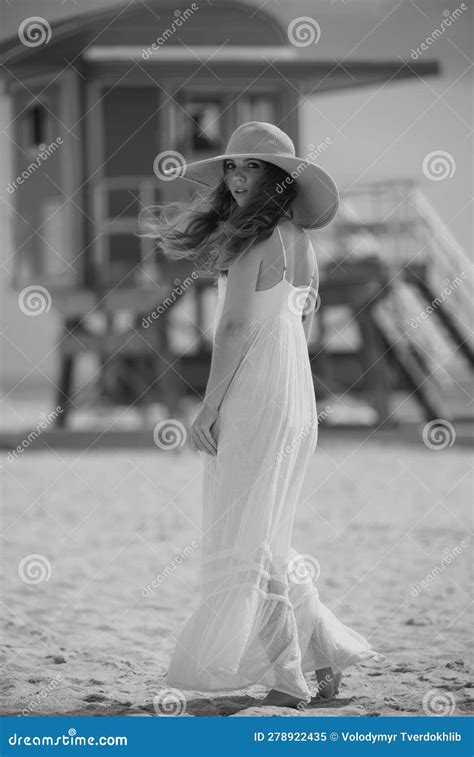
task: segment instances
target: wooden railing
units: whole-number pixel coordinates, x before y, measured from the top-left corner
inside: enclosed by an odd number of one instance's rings
[[[412,283],[417,276],[420,287],[424,287],[425,298],[432,295],[436,306],[441,298],[443,311],[451,318],[462,339],[472,348],[474,344],[473,319],[474,288],[471,273],[472,262],[449,228],[421,190],[413,180],[395,180],[386,182],[377,182],[354,188],[342,195],[341,209],[334,224],[334,231],[342,255],[346,260],[357,259],[365,246],[375,250],[377,255],[388,265],[394,276],[407,270],[412,273]]]

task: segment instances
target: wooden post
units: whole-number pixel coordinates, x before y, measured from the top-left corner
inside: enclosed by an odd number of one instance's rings
[[[378,415],[379,425],[391,425],[395,422],[390,416],[390,405],[389,401],[390,391],[390,385],[387,373],[383,346],[373,323],[370,307],[366,307],[355,315],[360,331],[361,339],[361,349],[360,354],[363,371],[366,378],[367,387],[373,399],[373,403]]]

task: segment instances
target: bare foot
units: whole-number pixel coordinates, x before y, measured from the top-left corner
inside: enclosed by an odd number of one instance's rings
[[[307,704],[306,701],[283,692],[273,689],[268,692],[268,694],[258,703],[261,705],[268,706],[291,707],[299,708]]]
[[[316,675],[318,683],[318,690],[315,698],[321,698],[330,699],[337,695],[339,691],[339,686],[342,676],[341,672],[334,674],[331,668],[325,668],[323,669],[316,670]]]

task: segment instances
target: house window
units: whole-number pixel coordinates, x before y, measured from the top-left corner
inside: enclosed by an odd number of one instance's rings
[[[43,105],[36,104],[29,108],[26,114],[26,145],[27,149],[37,149],[40,145],[44,145],[47,141],[47,112]]]
[[[224,106],[219,98],[196,98],[183,96],[180,108],[172,108],[170,113],[171,119],[170,132],[175,138],[175,149],[184,153],[187,157],[197,153],[217,153],[223,148],[222,141],[222,133],[221,114]]]
[[[220,108],[219,103],[213,102],[200,102],[195,103],[190,103],[189,110],[190,118],[188,122],[190,142],[192,152],[212,150],[218,150],[221,145],[221,136],[219,128]]]

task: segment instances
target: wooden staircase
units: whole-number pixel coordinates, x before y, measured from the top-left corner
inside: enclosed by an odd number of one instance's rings
[[[363,243],[376,253],[375,259],[386,275],[376,298],[367,301],[358,317],[362,339],[375,360],[390,363],[406,381],[418,403],[426,420],[452,417],[445,395],[450,386],[468,381],[474,360],[473,349],[472,315],[473,291],[467,256],[414,182],[410,181],[392,181],[361,186],[343,195],[335,232],[339,248],[347,260],[360,256],[359,245]],[[392,418],[388,405],[386,372],[380,367],[370,383],[376,393],[372,398],[381,418]],[[346,285],[357,284],[352,276]],[[363,288],[356,287],[362,295]]]

